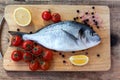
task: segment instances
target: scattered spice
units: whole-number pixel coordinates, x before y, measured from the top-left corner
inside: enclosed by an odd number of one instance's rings
[[[75,53],[75,51],[72,51],[72,53]]]
[[[75,22],[76,20],[76,18],[72,18],[74,19]]]
[[[60,55],[62,55],[61,51],[59,54]]]
[[[95,25],[98,25],[98,23],[99,22],[95,21]]]
[[[82,17],[79,18],[82,19]]]
[[[97,53],[97,57],[100,57],[99,53],[98,55]]]
[[[37,46],[37,44],[38,43],[34,42],[34,45]]]
[[[86,56],[88,53],[89,52],[85,52]]]
[[[32,34],[32,31],[30,31],[30,34]]]
[[[17,27],[17,31],[20,31],[19,27],[18,29]]]
[[[99,29],[99,26],[96,27]]]
[[[93,20],[93,22],[96,22],[96,20]]]
[[[66,55],[62,55],[63,59],[65,56]]]
[[[93,27],[89,27],[92,29],[93,29]]]
[[[95,16],[92,16],[92,18],[95,18]]]
[[[78,17],[75,18],[78,19]]]
[[[87,15],[88,15],[88,12],[84,13]]]
[[[79,13],[81,11],[78,10],[75,12]]]
[[[77,16],[73,18],[75,22],[77,19],[81,19],[81,20],[83,24],[89,25],[88,26],[91,26],[91,24],[88,23],[92,23],[93,24],[94,23],[94,25],[96,25],[97,28],[101,28],[98,26],[99,25],[99,21],[98,20],[96,20],[96,15],[95,14],[96,12],[93,11],[89,13],[88,11],[84,12],[84,14],[82,16]],[[80,10],[76,10],[77,13],[80,13]],[[95,9],[95,6],[92,6],[92,9]],[[87,18],[87,19],[84,19],[84,18]],[[92,19],[89,19],[89,18],[92,18]],[[91,29],[94,29],[91,27]],[[83,16],[86,15],[85,17]],[[90,14],[89,16],[88,14]],[[93,21],[91,22],[91,20]],[[89,17],[90,16],[90,17]],[[88,17],[88,18],[87,17]],[[83,18],[83,19],[82,18]],[[73,52],[72,52],[73,53]]]
[[[93,9],[95,9],[94,5],[92,8]]]
[[[54,52],[57,52],[55,49]]]
[[[93,15],[94,15],[94,12],[90,13]]]
[[[82,22],[87,25],[87,21],[85,20]]]
[[[63,63],[66,63],[65,59],[64,61],[63,59]]]
[[[84,20],[87,22],[90,20],[88,19]]]

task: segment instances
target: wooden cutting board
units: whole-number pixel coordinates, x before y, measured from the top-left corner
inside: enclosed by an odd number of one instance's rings
[[[109,8],[106,6],[95,6],[95,9],[98,14],[99,14],[103,21],[103,28],[98,29],[95,27],[92,28],[100,35],[101,39],[101,43],[98,45],[94,47],[83,51],[79,51],[74,53],[71,52],[67,53],[61,53],[65,56],[64,58],[58,53],[60,52],[54,52],[54,54],[53,61],[52,61],[50,69],[47,71],[104,71],[109,70],[111,65],[110,44],[110,17]],[[5,18],[9,27],[9,30],[12,31],[17,31],[18,27],[19,28],[21,32],[27,32],[29,33],[30,31],[34,32],[39,29],[45,26],[46,25],[50,24],[52,22],[46,22],[42,20],[41,15],[42,12],[49,9],[53,12],[56,12],[60,14],[62,18],[63,22],[65,20],[73,20],[73,18],[77,15],[76,10],[85,11],[92,11],[92,6],[82,5],[46,5],[10,5],[5,8]],[[11,60],[10,55],[11,57],[11,52],[17,48],[14,47],[8,47],[8,48],[4,56],[3,65],[5,70],[14,71],[30,71],[27,64],[22,61],[18,62],[15,62]],[[16,25],[15,21],[13,19],[13,12],[17,7],[21,7],[22,6],[28,9],[29,9],[32,15],[32,23],[27,27],[23,27],[25,28]],[[89,58],[90,59],[88,64],[84,66],[75,66],[70,63],[69,58],[71,56],[78,54],[84,54],[88,56]],[[67,63],[63,63],[63,60],[67,61],[65,62]]]

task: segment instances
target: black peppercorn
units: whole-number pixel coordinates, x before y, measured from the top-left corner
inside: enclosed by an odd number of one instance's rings
[[[89,52],[85,52],[86,56],[88,53]]]
[[[59,54],[60,55],[62,55],[61,51]]]
[[[78,17],[75,18],[78,19]]]
[[[84,20],[87,22],[90,20],[88,19]]]
[[[82,19],[82,17],[79,18]]]
[[[92,8],[93,9],[95,9],[94,5]]]
[[[93,27],[89,27],[92,29],[93,29]]]
[[[100,57],[99,53],[98,55],[97,53],[97,57]]]
[[[88,13],[89,12],[84,13],[87,15]]]
[[[94,15],[94,12],[90,13],[93,15]]]
[[[75,51],[72,51],[72,53],[75,53]]]
[[[98,23],[99,22],[95,21],[95,25],[98,25]]]
[[[30,31],[30,34],[32,34],[32,31]]]
[[[81,11],[78,10],[75,12],[79,13]]]
[[[87,21],[85,20],[82,22],[87,25]]]
[[[54,52],[57,52],[55,49]]]
[[[17,27],[17,31],[20,31],[19,27],[18,29]]]
[[[92,16],[92,18],[95,18],[95,16]]]
[[[99,26],[96,27],[99,28]]]
[[[96,20],[93,20],[93,22],[96,22]]]
[[[64,61],[63,59],[63,63],[66,63],[65,59]]]
[[[76,21],[76,18],[74,18],[74,21]]]
[[[66,55],[62,55],[63,59],[65,56]]]

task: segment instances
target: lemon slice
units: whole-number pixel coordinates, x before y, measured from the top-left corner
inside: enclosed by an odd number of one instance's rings
[[[74,55],[76,56],[71,56],[69,59],[72,64],[75,65],[80,66],[84,65],[88,63],[89,59],[86,55]]]
[[[31,15],[29,10],[23,7],[18,7],[20,8],[15,9],[13,14],[15,22],[20,26],[26,26],[30,24],[31,20]]]

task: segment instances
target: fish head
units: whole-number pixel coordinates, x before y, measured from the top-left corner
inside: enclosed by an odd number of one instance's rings
[[[87,48],[89,48],[99,44],[101,41],[100,37],[99,36],[95,31],[90,28],[82,28],[81,30],[80,28],[79,35],[80,33],[80,38]]]

